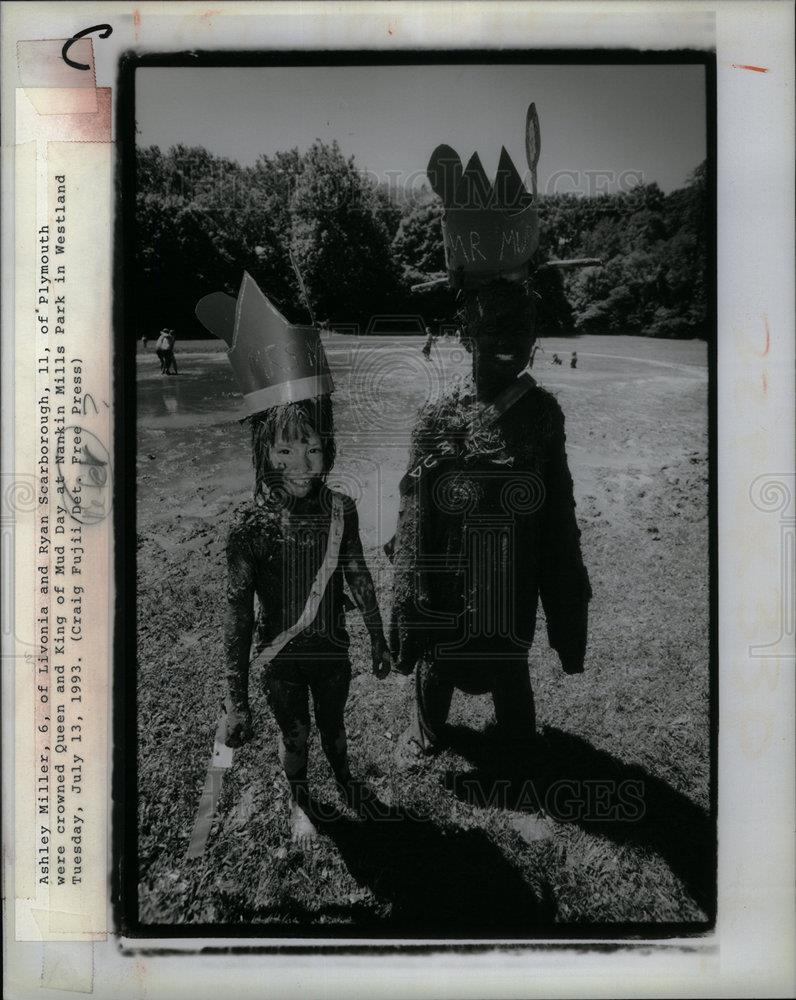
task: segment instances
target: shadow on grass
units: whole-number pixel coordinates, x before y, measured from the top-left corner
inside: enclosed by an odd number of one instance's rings
[[[354,879],[390,905],[390,915],[384,924],[393,932],[405,931],[415,937],[461,934],[497,936],[504,934],[516,935],[553,922],[554,910],[551,900],[537,897],[522,875],[481,830],[447,831],[412,810],[390,807],[374,798],[369,819],[353,820],[323,804],[311,811],[319,830],[331,838]]]
[[[556,820],[575,823],[584,829],[614,842],[652,851],[662,857],[676,876],[682,880],[710,921],[715,917],[716,842],[714,825],[707,812],[638,765],[628,765],[577,736],[549,727],[534,751],[515,755],[508,765],[493,739],[460,727],[450,727],[450,747],[474,766],[473,772],[446,772],[445,785],[455,796],[474,805],[487,805],[532,812],[542,808]]]

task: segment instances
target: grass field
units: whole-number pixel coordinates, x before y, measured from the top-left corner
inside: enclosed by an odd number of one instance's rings
[[[570,924],[703,922],[712,905],[713,826],[709,817],[707,419],[707,372],[705,344],[617,337],[545,341],[533,374],[558,397],[567,418],[567,444],[585,556],[594,588],[586,672],[574,677],[564,675],[540,627],[529,659],[539,724],[546,738],[540,757],[502,774],[477,738],[437,757],[420,774],[400,775],[393,766],[394,742],[408,722],[412,692],[397,676],[379,683],[371,676],[361,619],[349,615],[354,676],[346,715],[353,768],[392,810],[383,822],[358,820],[339,806],[315,733],[311,744],[310,781],[328,816],[318,846],[306,856],[289,845],[285,819],[286,788],[276,756],[276,732],[255,677],[251,686],[256,733],[225,777],[219,815],[203,859],[186,861],[184,856],[212,744],[223,688],[224,541],[230,509],[251,491],[250,451],[227,359],[210,344],[178,344],[179,377],[160,377],[155,356],[139,352],[137,471],[139,886],[140,919],[152,923],[247,922],[362,933],[519,934]],[[389,566],[379,547],[394,530],[398,480],[405,467],[408,436],[418,405],[468,362],[456,344],[444,343],[424,363],[418,338],[381,338],[375,342],[332,336],[326,342],[334,377],[339,459],[332,481],[358,498],[367,558],[373,570],[385,619],[389,609]],[[455,694],[451,722],[483,731],[491,725],[491,699]],[[632,792],[644,806],[624,821],[601,808],[606,788],[610,797]],[[531,820],[533,795],[549,806],[545,839]],[[507,793],[505,808],[486,804],[497,788]],[[572,348],[578,351],[578,368],[566,366]],[[555,350],[566,360],[563,367],[549,362]]]

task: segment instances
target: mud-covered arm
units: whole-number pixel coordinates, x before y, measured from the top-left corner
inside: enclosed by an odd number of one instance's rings
[[[381,615],[371,574],[365,561],[359,530],[358,514],[354,502],[346,503],[344,532],[341,547],[341,563],[345,579],[355,604],[361,613],[372,639],[378,638],[384,641],[384,633]]]
[[[588,604],[592,594],[587,571],[583,561],[580,544],[580,532],[576,520],[572,478],[566,461],[564,415],[556,406],[546,468],[542,539],[542,561],[540,581],[540,594],[546,618],[549,642],[559,655],[564,670],[568,673],[578,673],[583,671],[587,638]]]
[[[341,556],[343,572],[354,601],[362,614],[370,636],[372,671],[378,679],[382,679],[390,673],[391,665],[373,581],[365,560],[359,533],[358,517],[355,504],[351,501],[345,512],[345,523]]]
[[[409,674],[425,653],[428,642],[428,634],[422,609],[426,603],[421,592],[422,576],[419,565],[421,558],[419,542],[421,501],[420,496],[424,483],[402,497],[393,558],[393,586],[389,633],[390,650],[399,672]]]
[[[229,534],[227,542],[227,596],[224,634],[225,638],[226,678],[227,693],[233,710],[244,716],[248,711],[248,686],[250,650],[254,623],[254,573],[252,555],[245,532],[241,527],[233,527]]]
[[[440,418],[442,412],[456,413],[456,402],[447,397],[440,404],[424,408],[420,413],[413,432],[408,469],[415,471],[422,469],[403,492],[392,551],[393,583],[389,633],[390,650],[399,672],[409,674],[428,651],[434,622],[428,611],[431,606],[429,573],[424,570],[424,554],[434,534],[432,517],[436,505],[432,502],[437,463],[455,453],[455,446],[446,423]]]

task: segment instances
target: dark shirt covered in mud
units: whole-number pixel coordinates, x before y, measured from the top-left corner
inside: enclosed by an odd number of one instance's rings
[[[585,614],[591,590],[581,555],[571,479],[566,458],[563,414],[554,398],[536,385],[490,428],[479,430],[472,418],[477,406],[470,386],[466,385],[424,412],[415,430],[410,468],[431,452],[443,458],[422,474],[414,491],[405,498],[396,549],[391,643],[393,655],[407,663],[426,655],[438,662],[448,659],[487,663],[524,657],[534,638],[537,601],[541,598],[546,614],[550,642],[577,669],[582,667],[585,639]]]
[[[233,700],[246,706],[250,654],[258,652],[298,621],[305,607],[311,588],[326,554],[331,520],[332,492],[323,485],[311,498],[290,500],[289,507],[273,496],[250,503],[236,513],[227,541],[228,580],[225,637],[228,685]],[[272,675],[289,679],[296,663],[338,663],[348,657],[349,637],[346,629],[343,590],[343,573],[354,591],[357,585],[357,565],[363,560],[356,507],[351,499],[343,496],[344,526],[338,564],[326,588],[318,612],[311,624],[284,646],[267,667]],[[253,598],[258,595],[259,613],[255,631]]]

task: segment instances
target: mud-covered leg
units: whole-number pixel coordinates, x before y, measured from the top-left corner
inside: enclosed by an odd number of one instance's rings
[[[451,706],[453,691],[453,684],[446,680],[435,664],[422,661],[416,666],[416,713],[413,722],[412,733],[426,753],[441,748],[444,743],[444,733]]]
[[[534,791],[532,800],[528,799],[529,784],[527,780],[529,764],[533,767],[535,776],[545,767],[543,750],[535,731],[535,708],[527,661],[515,665],[507,664],[498,670],[502,681],[493,688],[493,695],[498,735],[498,751],[501,758],[503,775],[513,780],[509,809],[521,809],[523,836],[528,842],[548,840],[554,836],[554,827],[546,817],[541,802]]]
[[[535,736],[535,708],[527,662],[495,664],[496,681],[493,691],[493,698],[497,728],[498,738],[508,751],[526,752],[532,748]]]
[[[348,760],[344,713],[350,686],[351,668],[349,662],[341,664],[329,664],[311,684],[311,689],[315,718],[321,740],[321,744],[341,792],[349,801],[353,783]]]
[[[415,668],[415,703],[410,725],[399,738],[395,756],[396,766],[400,769],[410,769],[423,763],[424,759],[444,746],[446,724],[450,710],[454,685],[443,677],[435,665],[420,660]]]
[[[291,840],[303,848],[309,848],[318,833],[308,815],[309,799],[307,780],[307,766],[308,758],[307,745],[310,725],[307,684],[303,683],[293,683],[269,677],[266,682],[267,699],[280,730],[279,756],[290,787],[289,824]]]
[[[350,664],[346,663],[332,668],[319,681],[313,681],[311,686],[315,715],[323,749],[333,771],[339,792],[346,802],[362,816],[371,815],[375,797],[365,783],[352,777],[347,754],[347,743],[344,719],[344,712],[350,686],[351,672]]]

